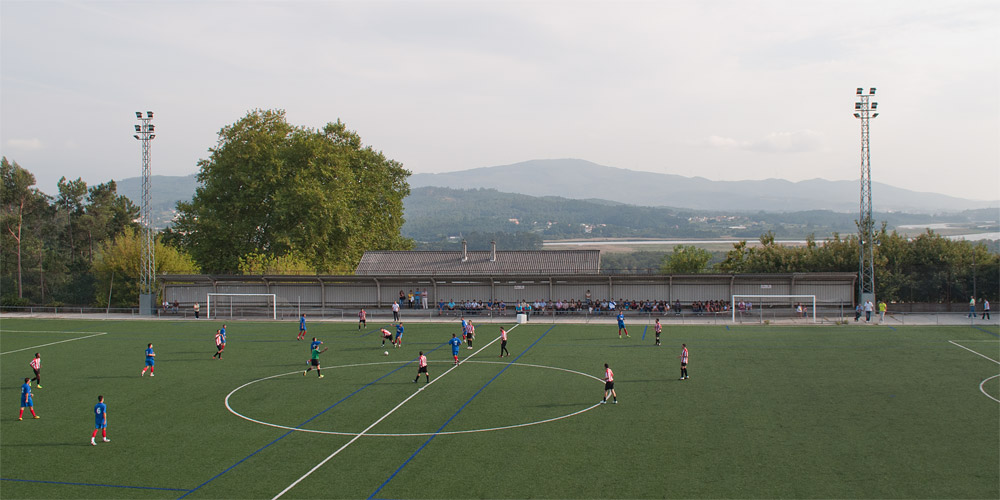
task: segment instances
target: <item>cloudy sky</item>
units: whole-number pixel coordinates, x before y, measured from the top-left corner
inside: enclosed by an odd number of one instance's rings
[[[132,137],[136,110],[154,110],[157,136],[152,145],[153,174],[190,175],[217,140],[218,130],[254,109],[285,109],[292,124],[317,128],[339,118],[371,145],[416,173],[445,172],[549,158],[579,158],[614,167],[725,180],[777,178],[846,180],[860,177],[860,123],[853,116],[855,87],[877,87],[880,116],[871,122],[872,180],[910,189],[976,199],[1000,199],[1000,3],[994,0],[816,1],[683,0],[638,2],[584,1],[255,1],[0,1],[0,153],[34,173],[43,192],[54,194],[60,176],[96,183],[141,175],[140,145]]]

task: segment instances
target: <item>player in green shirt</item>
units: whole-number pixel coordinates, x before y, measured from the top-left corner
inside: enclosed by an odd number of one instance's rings
[[[321,353],[326,352],[328,348],[324,348],[320,350],[317,344],[311,351],[311,358],[309,362],[309,368],[303,372],[303,377],[310,371],[315,368],[318,374],[318,378],[322,378],[324,377],[321,373],[321,369],[320,365],[319,356]]]

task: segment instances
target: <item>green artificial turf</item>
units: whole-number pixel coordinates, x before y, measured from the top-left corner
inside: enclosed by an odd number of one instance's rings
[[[2,319],[0,324],[0,497],[11,498],[272,498],[295,483],[281,498],[998,498],[1000,492],[1000,402],[1000,340],[997,327],[721,326],[666,327],[661,348],[653,345],[651,325],[631,324],[629,339],[618,340],[616,325],[525,324],[510,331],[509,357],[499,358],[499,340],[480,351],[498,336],[498,325],[479,324],[474,350],[460,349],[461,366],[453,369],[448,341],[458,324],[407,324],[402,349],[381,348],[376,324],[361,332],[354,323],[310,323],[308,335],[324,340],[323,379],[307,373],[308,342],[296,341],[297,322],[228,322],[228,345],[221,361],[212,359],[216,321],[123,321]],[[43,388],[33,390],[38,419],[17,420],[19,390],[35,351],[43,355]],[[110,443],[89,444],[97,394],[107,398]],[[603,363],[613,368],[619,403],[595,406],[603,394]],[[414,383],[417,350],[428,352],[432,384]],[[139,376],[149,341],[156,351],[156,378]],[[689,380],[678,381],[680,343],[690,348]]]

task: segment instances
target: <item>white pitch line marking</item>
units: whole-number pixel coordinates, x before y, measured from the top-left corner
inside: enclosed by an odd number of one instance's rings
[[[0,353],[1,355],[19,352],[38,348],[57,344],[67,342],[75,341],[93,337],[107,334],[107,331],[81,337],[64,340],[25,348]]]
[[[282,496],[338,454],[356,441],[374,427],[401,407],[406,403],[432,384],[436,382],[459,366],[454,365],[432,381],[425,384],[383,416],[378,419],[314,467],[275,496],[272,500],[276,500]],[[500,339],[499,336],[492,341],[465,358],[466,360],[474,356]],[[515,324],[509,331],[513,330],[520,325]],[[465,361],[464,359],[459,365]]]
[[[977,355],[993,362],[1000,365],[1000,361],[995,360],[978,352],[968,348],[964,346],[953,341],[949,340],[948,342],[954,345],[973,353]]]
[[[982,381],[979,386],[980,391],[985,395],[996,402],[1000,403],[1000,399],[998,399],[987,393],[984,388],[985,383],[990,380],[994,378],[1000,377],[1000,374],[986,378]],[[948,342],[952,344],[957,346],[1000,365],[1000,362],[973,350],[966,347],[954,341],[949,340]]]
[[[599,406],[599,404],[595,404],[569,414],[542,420],[498,427],[452,431],[413,433],[367,433],[367,437],[425,437],[435,435],[449,435],[499,431],[548,423],[575,416]],[[230,406],[229,401],[230,397],[241,389],[257,382],[300,373],[299,371],[285,373],[269,376],[246,383],[236,388],[228,394],[225,400],[225,406],[229,412],[245,420],[258,424],[291,431],[330,435],[351,436],[358,436],[356,432],[328,431],[287,426],[258,420],[239,413]],[[603,382],[601,378],[585,373],[564,368],[542,365],[496,361],[469,361],[476,364],[509,364],[516,366],[539,368],[557,370],[579,375]],[[333,366],[324,368],[328,370],[342,368],[377,365],[382,364],[397,364],[401,362],[387,362],[365,363]]]
[[[979,387],[981,392],[988,397],[993,400],[999,403],[1000,403],[1000,399],[998,399],[987,393],[983,387],[986,382],[990,380],[995,378],[1000,377],[1000,374],[998,374],[985,379],[980,383]]]

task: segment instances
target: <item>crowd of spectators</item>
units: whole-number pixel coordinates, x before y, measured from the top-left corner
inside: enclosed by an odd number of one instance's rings
[[[462,301],[440,299],[437,303],[438,314],[469,315],[493,313],[502,316],[511,311],[515,314],[565,314],[616,315],[620,312],[633,312],[651,314],[668,314],[672,312],[676,315],[681,315],[686,307],[695,315],[722,313],[730,311],[730,302],[725,300],[695,301],[685,305],[676,299],[673,304],[665,300],[655,300],[597,299],[591,300],[569,299],[560,299],[552,301],[540,300],[531,301],[521,300],[509,305],[503,300],[496,301],[473,299]]]

